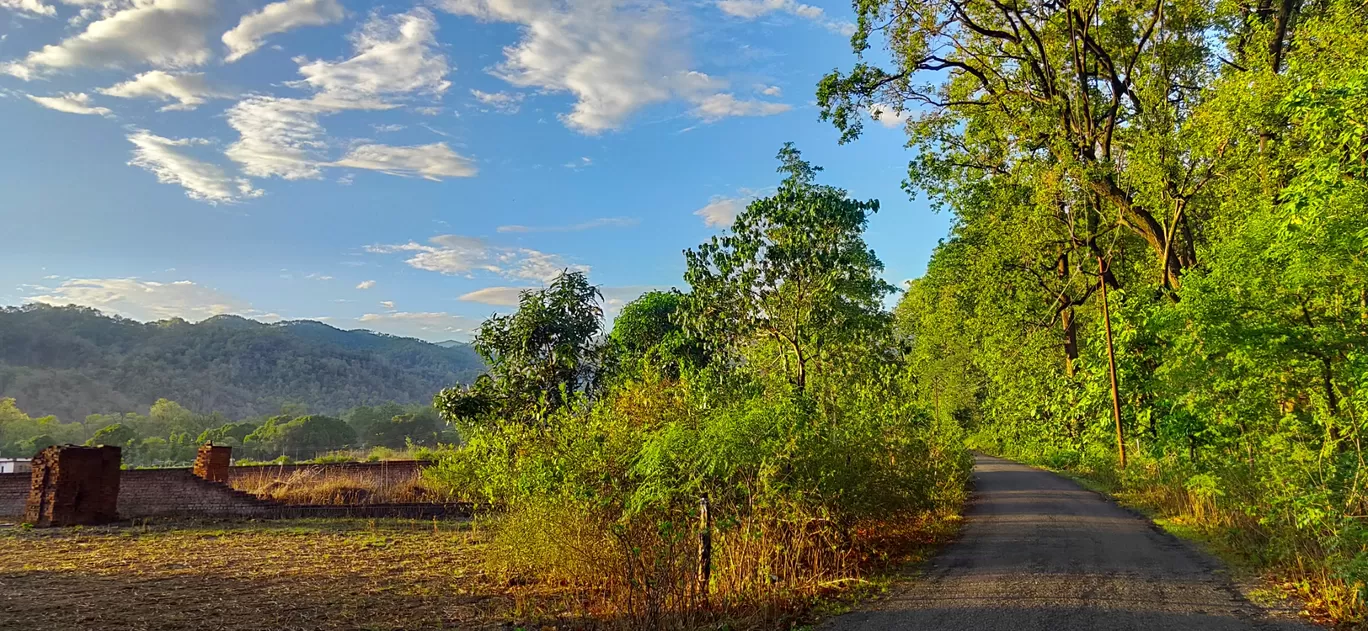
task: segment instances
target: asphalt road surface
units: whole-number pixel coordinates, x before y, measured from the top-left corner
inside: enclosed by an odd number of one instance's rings
[[[908,582],[900,591],[866,609],[838,617],[821,626],[822,631],[942,631],[1203,630],[1309,630],[1317,627],[1285,617],[1275,618],[1246,600],[1215,561],[1134,514],[1060,476],[996,458],[976,456],[976,489],[962,537],[935,557],[920,576]]]

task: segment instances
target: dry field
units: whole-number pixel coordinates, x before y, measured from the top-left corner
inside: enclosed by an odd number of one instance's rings
[[[0,629],[41,631],[116,630],[199,631],[265,629],[277,630],[497,628],[515,601],[484,575],[481,537],[462,523],[388,520],[301,520],[263,523],[151,525],[42,531],[0,527]]]
[[[788,628],[847,607],[850,600],[885,590],[897,567],[921,559],[954,536],[958,521],[898,522],[880,530],[899,545],[882,546],[887,556],[868,560],[869,578],[827,584],[805,595],[651,623],[626,615],[610,601],[559,582],[540,582],[523,575],[506,575],[486,558],[498,549],[490,543],[495,522],[477,527],[468,522],[407,520],[307,519],[257,522],[166,522],[90,528],[30,529],[13,525],[0,526],[0,629],[7,631],[284,631],[486,629],[564,630],[594,628],[614,631],[645,628],[752,629]]]

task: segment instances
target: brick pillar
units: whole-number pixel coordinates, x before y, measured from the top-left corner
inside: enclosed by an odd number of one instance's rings
[[[38,527],[101,524],[117,520],[117,500],[119,491],[121,454],[120,448],[111,446],[89,447],[65,445],[46,448],[34,457],[31,475],[31,487],[24,520]]]
[[[231,447],[208,444],[199,447],[192,471],[194,475],[209,481],[224,483],[228,482],[228,471],[231,460]]]

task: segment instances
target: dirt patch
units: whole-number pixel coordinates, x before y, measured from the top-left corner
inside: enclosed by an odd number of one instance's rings
[[[244,524],[176,524],[148,527],[117,527],[31,531],[14,528],[0,529],[0,628],[38,631],[84,629],[166,630],[331,629],[495,629],[513,602],[502,587],[492,584],[483,574],[483,540],[466,525],[451,522],[339,520],[317,521],[301,520]]]

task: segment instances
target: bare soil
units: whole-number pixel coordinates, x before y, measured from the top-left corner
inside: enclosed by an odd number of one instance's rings
[[[500,626],[495,621],[507,613],[513,599],[483,574],[482,541],[466,524],[453,522],[338,520],[298,520],[294,521],[224,524],[199,524],[43,530],[0,527],[0,629],[32,631],[116,630],[202,631],[376,629],[476,629]]]

